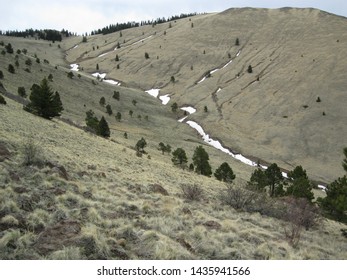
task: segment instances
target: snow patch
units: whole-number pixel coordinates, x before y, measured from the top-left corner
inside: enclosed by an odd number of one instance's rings
[[[73,49],[76,49],[79,45],[78,44],[74,46]]]
[[[222,68],[223,70],[225,68],[233,62],[233,60],[230,60],[229,62],[225,64]]]
[[[104,79],[106,77],[106,73],[102,73],[102,74],[98,72],[94,73],[91,75],[97,78],[98,77],[102,79]]]
[[[192,114],[196,112],[197,110],[195,108],[191,106],[186,106],[188,107],[181,107],[180,109],[189,113],[190,114]]]
[[[74,71],[79,71],[79,65],[77,64],[70,64],[71,70]]]
[[[156,98],[158,97],[160,89],[152,89],[145,91],[147,93]]]
[[[110,79],[105,79],[102,81],[113,85],[121,86],[120,85],[122,84],[118,81],[117,81]]]
[[[219,141],[213,139],[207,134],[205,132],[201,126],[195,122],[193,121],[187,121],[186,123],[197,131],[202,137],[204,141],[205,142],[217,149],[221,151],[246,164],[255,167],[259,164],[247,158],[240,154],[235,154],[231,152],[231,151],[224,147],[222,145]],[[266,169],[268,168],[265,166],[260,165],[261,168]],[[287,178],[287,174],[283,172],[282,175]]]
[[[169,103],[170,99],[169,94],[165,94],[167,95],[160,96],[159,98],[162,102],[163,105],[167,105]]]
[[[98,56],[98,57],[102,57],[110,53],[111,52],[105,52],[107,53],[103,53]]]

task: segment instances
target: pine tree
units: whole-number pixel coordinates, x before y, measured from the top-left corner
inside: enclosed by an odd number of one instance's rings
[[[13,65],[11,64],[9,64],[8,67],[8,71],[13,74],[15,73],[15,69]]]
[[[172,112],[177,112],[178,106],[176,102],[174,102],[171,106]]]
[[[342,163],[343,168],[347,173],[347,147],[345,147],[343,151],[345,158]]]
[[[143,137],[136,143],[135,148],[137,152],[137,153],[141,153],[141,154],[145,153],[144,149],[147,145],[147,143]]]
[[[226,182],[231,183],[235,178],[236,177],[228,163],[224,162],[225,163],[222,163],[220,167],[215,171],[214,176],[215,176],[217,180]]]
[[[270,195],[271,197],[284,195],[283,194],[283,180],[284,180],[280,169],[277,165],[276,163],[272,163],[265,171],[266,179],[267,180],[267,184],[270,188]]]
[[[252,173],[249,183],[249,185],[253,188],[258,191],[264,191],[264,190],[267,185],[267,179],[264,171],[263,171],[259,168]]]
[[[248,73],[252,73],[253,71],[253,69],[251,65],[249,65],[247,71]]]
[[[105,138],[111,137],[110,136],[110,130],[107,122],[105,118],[102,116],[98,125],[98,130],[97,134]]]
[[[200,144],[195,150],[193,157],[193,162],[195,166],[195,171],[196,173],[210,177],[212,173],[211,167],[208,161],[209,161],[209,156],[208,154]]]
[[[288,172],[288,177],[290,182],[290,186],[286,189],[286,194],[291,196],[305,198],[310,201],[314,200],[314,195],[312,191],[312,185],[308,178],[306,171],[301,167],[303,166],[298,166],[292,171]]]
[[[113,98],[117,100],[118,102],[120,99],[120,95],[119,91],[114,91]]]
[[[119,122],[120,122],[122,117],[120,112],[116,112],[118,113],[116,114],[115,119]]]
[[[99,101],[99,103],[101,106],[105,106],[105,101],[106,103],[105,97],[101,97]]]
[[[184,169],[188,161],[185,150],[181,148],[177,148],[172,154],[173,155],[172,159],[171,159],[174,165],[179,166]]]
[[[109,105],[106,105],[106,112],[110,115],[112,115],[113,112],[112,111],[111,105],[107,104]]]
[[[239,38],[236,38],[235,45],[238,46],[240,45],[239,40]]]
[[[342,222],[347,222],[347,176],[345,176],[336,180],[332,183],[327,186],[326,191],[326,198],[319,198],[318,201],[323,210],[327,212],[329,216]]]
[[[56,116],[60,116],[63,110],[63,106],[58,92],[54,93],[50,87],[46,78],[44,78],[41,82],[40,86],[34,83],[31,88],[30,103],[24,107],[25,110],[42,117],[47,119],[51,119]]]
[[[9,42],[5,47],[5,48],[7,52],[7,53],[12,54],[14,51],[12,46]]]
[[[97,117],[95,116],[93,111],[91,110],[90,110],[86,112],[86,117],[85,119],[87,127],[91,129],[95,133],[97,133],[99,124],[99,121]]]

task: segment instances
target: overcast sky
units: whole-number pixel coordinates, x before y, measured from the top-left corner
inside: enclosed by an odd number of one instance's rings
[[[282,0],[234,0],[125,0],[18,0],[0,0],[1,13],[0,20],[0,30],[23,30],[28,28],[41,29],[47,28],[60,30],[64,28],[70,31],[80,34],[100,28],[110,24],[119,22],[136,21],[155,19],[159,17],[166,17],[182,13],[203,12],[219,12],[232,7],[261,7],[268,8],[291,7],[312,7],[316,8],[347,17],[347,0],[294,0],[290,1]]]

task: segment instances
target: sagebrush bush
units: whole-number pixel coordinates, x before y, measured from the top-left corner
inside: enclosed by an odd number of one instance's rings
[[[200,201],[203,197],[203,192],[202,188],[195,184],[194,185],[184,184],[185,185],[181,185],[181,188],[184,198],[191,200]]]

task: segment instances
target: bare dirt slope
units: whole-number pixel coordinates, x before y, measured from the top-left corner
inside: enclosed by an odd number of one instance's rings
[[[116,33],[89,37],[87,43],[71,41],[65,46],[68,50],[66,59],[70,62],[78,62],[84,70],[91,73],[96,71],[97,63],[101,72],[106,72],[108,77],[122,81],[124,85],[146,89],[157,87],[162,88],[162,93],[170,94],[174,103],[195,105],[198,111],[194,116],[208,132],[217,137],[226,145],[237,151],[270,162],[275,162],[288,169],[301,163],[316,180],[329,181],[341,174],[340,166],[342,150],[346,143],[347,98],[345,92],[346,85],[345,73],[347,45],[346,18],[333,15],[319,10],[286,8],[274,10],[244,8],[246,9],[231,9],[218,14],[207,14],[154,26],[145,26]],[[207,74],[214,69],[220,69],[202,82],[198,83]],[[249,74],[247,68],[252,65],[253,73]],[[204,106],[208,106],[209,112],[204,114]],[[235,45],[236,38],[239,38],[240,46]],[[171,77],[175,77],[175,83],[170,82]],[[144,59],[146,51],[150,58]],[[114,61],[117,54],[120,61]],[[115,50],[119,42],[121,48]],[[321,102],[316,102],[319,96]]]

